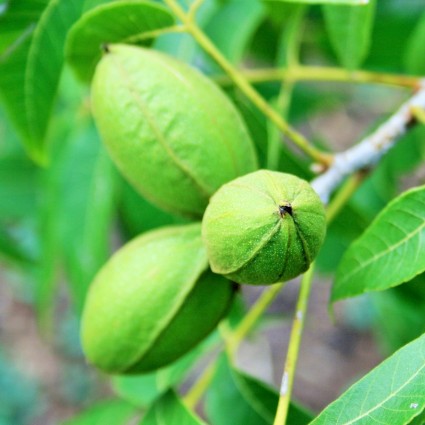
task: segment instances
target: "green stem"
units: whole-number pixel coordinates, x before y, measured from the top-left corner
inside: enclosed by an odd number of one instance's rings
[[[274,422],[274,425],[282,425],[286,424],[287,416],[291,399],[292,389],[296,367],[301,339],[303,329],[307,310],[308,302],[312,284],[314,268],[314,263],[312,263],[309,269],[304,275],[302,279],[300,292],[296,308],[295,316],[292,327],[286,361],[284,369],[278,406]]]
[[[417,89],[420,85],[421,77],[371,72],[367,71],[348,71],[340,68],[309,66],[300,66],[290,69],[283,68],[267,69],[257,69],[240,71],[245,79],[252,83],[260,83],[264,82],[288,80],[297,81],[325,81],[342,82],[382,84]],[[213,79],[218,83],[224,85],[232,84],[232,80],[227,76],[219,76]]]
[[[222,54],[214,45],[211,41],[175,0],[164,0],[168,6],[183,23],[186,27],[188,31],[198,43],[217,63],[226,73],[235,84],[255,106],[277,126],[281,132],[285,135],[316,162],[328,165],[332,162],[332,156],[323,152],[310,143],[304,136],[289,125],[267,102],[251,85],[246,79]]]
[[[344,184],[332,200],[332,201],[328,206],[326,212],[327,223],[330,224],[337,215],[345,205],[350,198],[363,181],[367,174],[367,171],[359,171],[348,178]]]
[[[212,380],[215,374],[217,367],[216,359],[215,359],[209,363],[203,372],[190,389],[187,393],[183,399],[184,402],[189,409],[195,408],[198,402],[202,397]]]

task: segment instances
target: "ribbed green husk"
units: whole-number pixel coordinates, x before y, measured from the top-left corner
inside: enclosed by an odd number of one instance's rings
[[[225,184],[212,198],[203,219],[202,232],[212,270],[239,283],[258,284],[270,284],[291,279],[306,271],[318,252],[324,240],[326,229],[325,213],[323,204],[318,196],[307,182],[293,175],[265,170],[259,170]],[[291,212],[282,213],[278,207],[290,206]]]

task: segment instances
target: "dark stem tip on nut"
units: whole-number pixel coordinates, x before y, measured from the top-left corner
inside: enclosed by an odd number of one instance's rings
[[[291,217],[293,214],[293,212],[292,207],[290,203],[285,203],[287,204],[279,205],[279,212],[282,218],[283,217],[288,213]]]
[[[102,52],[106,54],[110,52],[109,46],[110,45],[106,43],[102,43],[100,47],[102,51]]]

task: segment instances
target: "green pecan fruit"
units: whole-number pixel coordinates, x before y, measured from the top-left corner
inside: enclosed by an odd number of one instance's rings
[[[223,184],[237,177],[258,169],[255,150],[242,119],[231,102],[211,81],[196,70],[177,60],[159,52],[127,45],[110,45],[96,69],[92,87],[92,102],[94,117],[102,138],[112,158],[122,173],[135,188],[148,199],[163,209],[189,216],[202,216],[211,195]]]
[[[318,252],[323,242],[326,231],[325,212],[323,204],[318,196],[307,182],[293,175],[263,170],[259,170],[225,184],[212,198],[203,218],[202,233],[212,270],[239,283],[256,284],[270,284],[291,279],[306,271]]]
[[[165,366],[187,352],[210,333],[227,311],[233,298],[234,285],[222,276],[213,274],[209,269],[206,253],[202,243],[200,223],[168,227],[146,233],[127,244],[114,255],[99,272],[90,288],[82,319],[82,344],[88,362],[109,373],[142,373]]]

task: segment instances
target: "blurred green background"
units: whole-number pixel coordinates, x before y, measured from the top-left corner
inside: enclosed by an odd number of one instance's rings
[[[97,401],[120,394],[127,402],[140,404],[140,398],[150,399],[148,380],[113,382],[86,365],[79,344],[79,318],[88,286],[99,268],[117,247],[141,232],[160,226],[185,221],[158,209],[139,196],[119,175],[104,150],[90,116],[89,88],[78,82],[68,67],[64,69],[46,141],[50,162],[40,167],[28,158],[7,112],[7,92],[5,86],[9,44],[36,22],[45,2],[21,2],[20,14],[10,16],[14,1],[1,0],[0,8],[0,91],[3,95],[0,116],[0,425],[45,425],[61,423]],[[382,161],[331,226],[318,262],[322,278],[315,283],[295,388],[295,397],[315,412],[328,404],[351,382],[378,363],[382,358],[425,331],[425,275],[401,287],[337,305],[337,324],[331,322],[327,312],[328,295],[333,273],[344,251],[389,201],[403,190],[425,181],[425,126],[417,126]],[[409,90],[392,87],[349,83],[298,83],[294,91],[288,120],[320,146],[339,151],[353,144],[388,117],[409,94]],[[206,32],[231,61],[241,67],[271,68],[282,62],[287,21],[296,6],[277,1],[237,0],[207,0],[199,12],[199,20]],[[425,17],[423,0],[378,0],[370,48],[362,68],[379,72],[425,74]],[[242,348],[238,360],[242,368],[277,386],[284,356],[297,287],[296,281],[289,284],[275,302],[256,333]],[[301,47],[301,62],[310,65],[338,66],[338,60],[329,41],[320,6],[311,6],[306,14]],[[187,34],[170,34],[156,39],[154,47],[185,60],[210,75],[216,76],[222,73]],[[244,97],[229,85],[224,88],[240,109],[252,134],[263,166],[266,162],[267,143],[277,133]],[[313,177],[307,160],[285,142],[280,151],[279,169],[308,179]],[[267,82],[256,86],[271,103],[275,103],[280,89],[280,82]],[[420,32],[424,41],[421,57],[413,63],[406,55]],[[260,294],[260,288],[244,288],[241,298],[247,306]],[[128,416],[128,404],[113,407]]]

